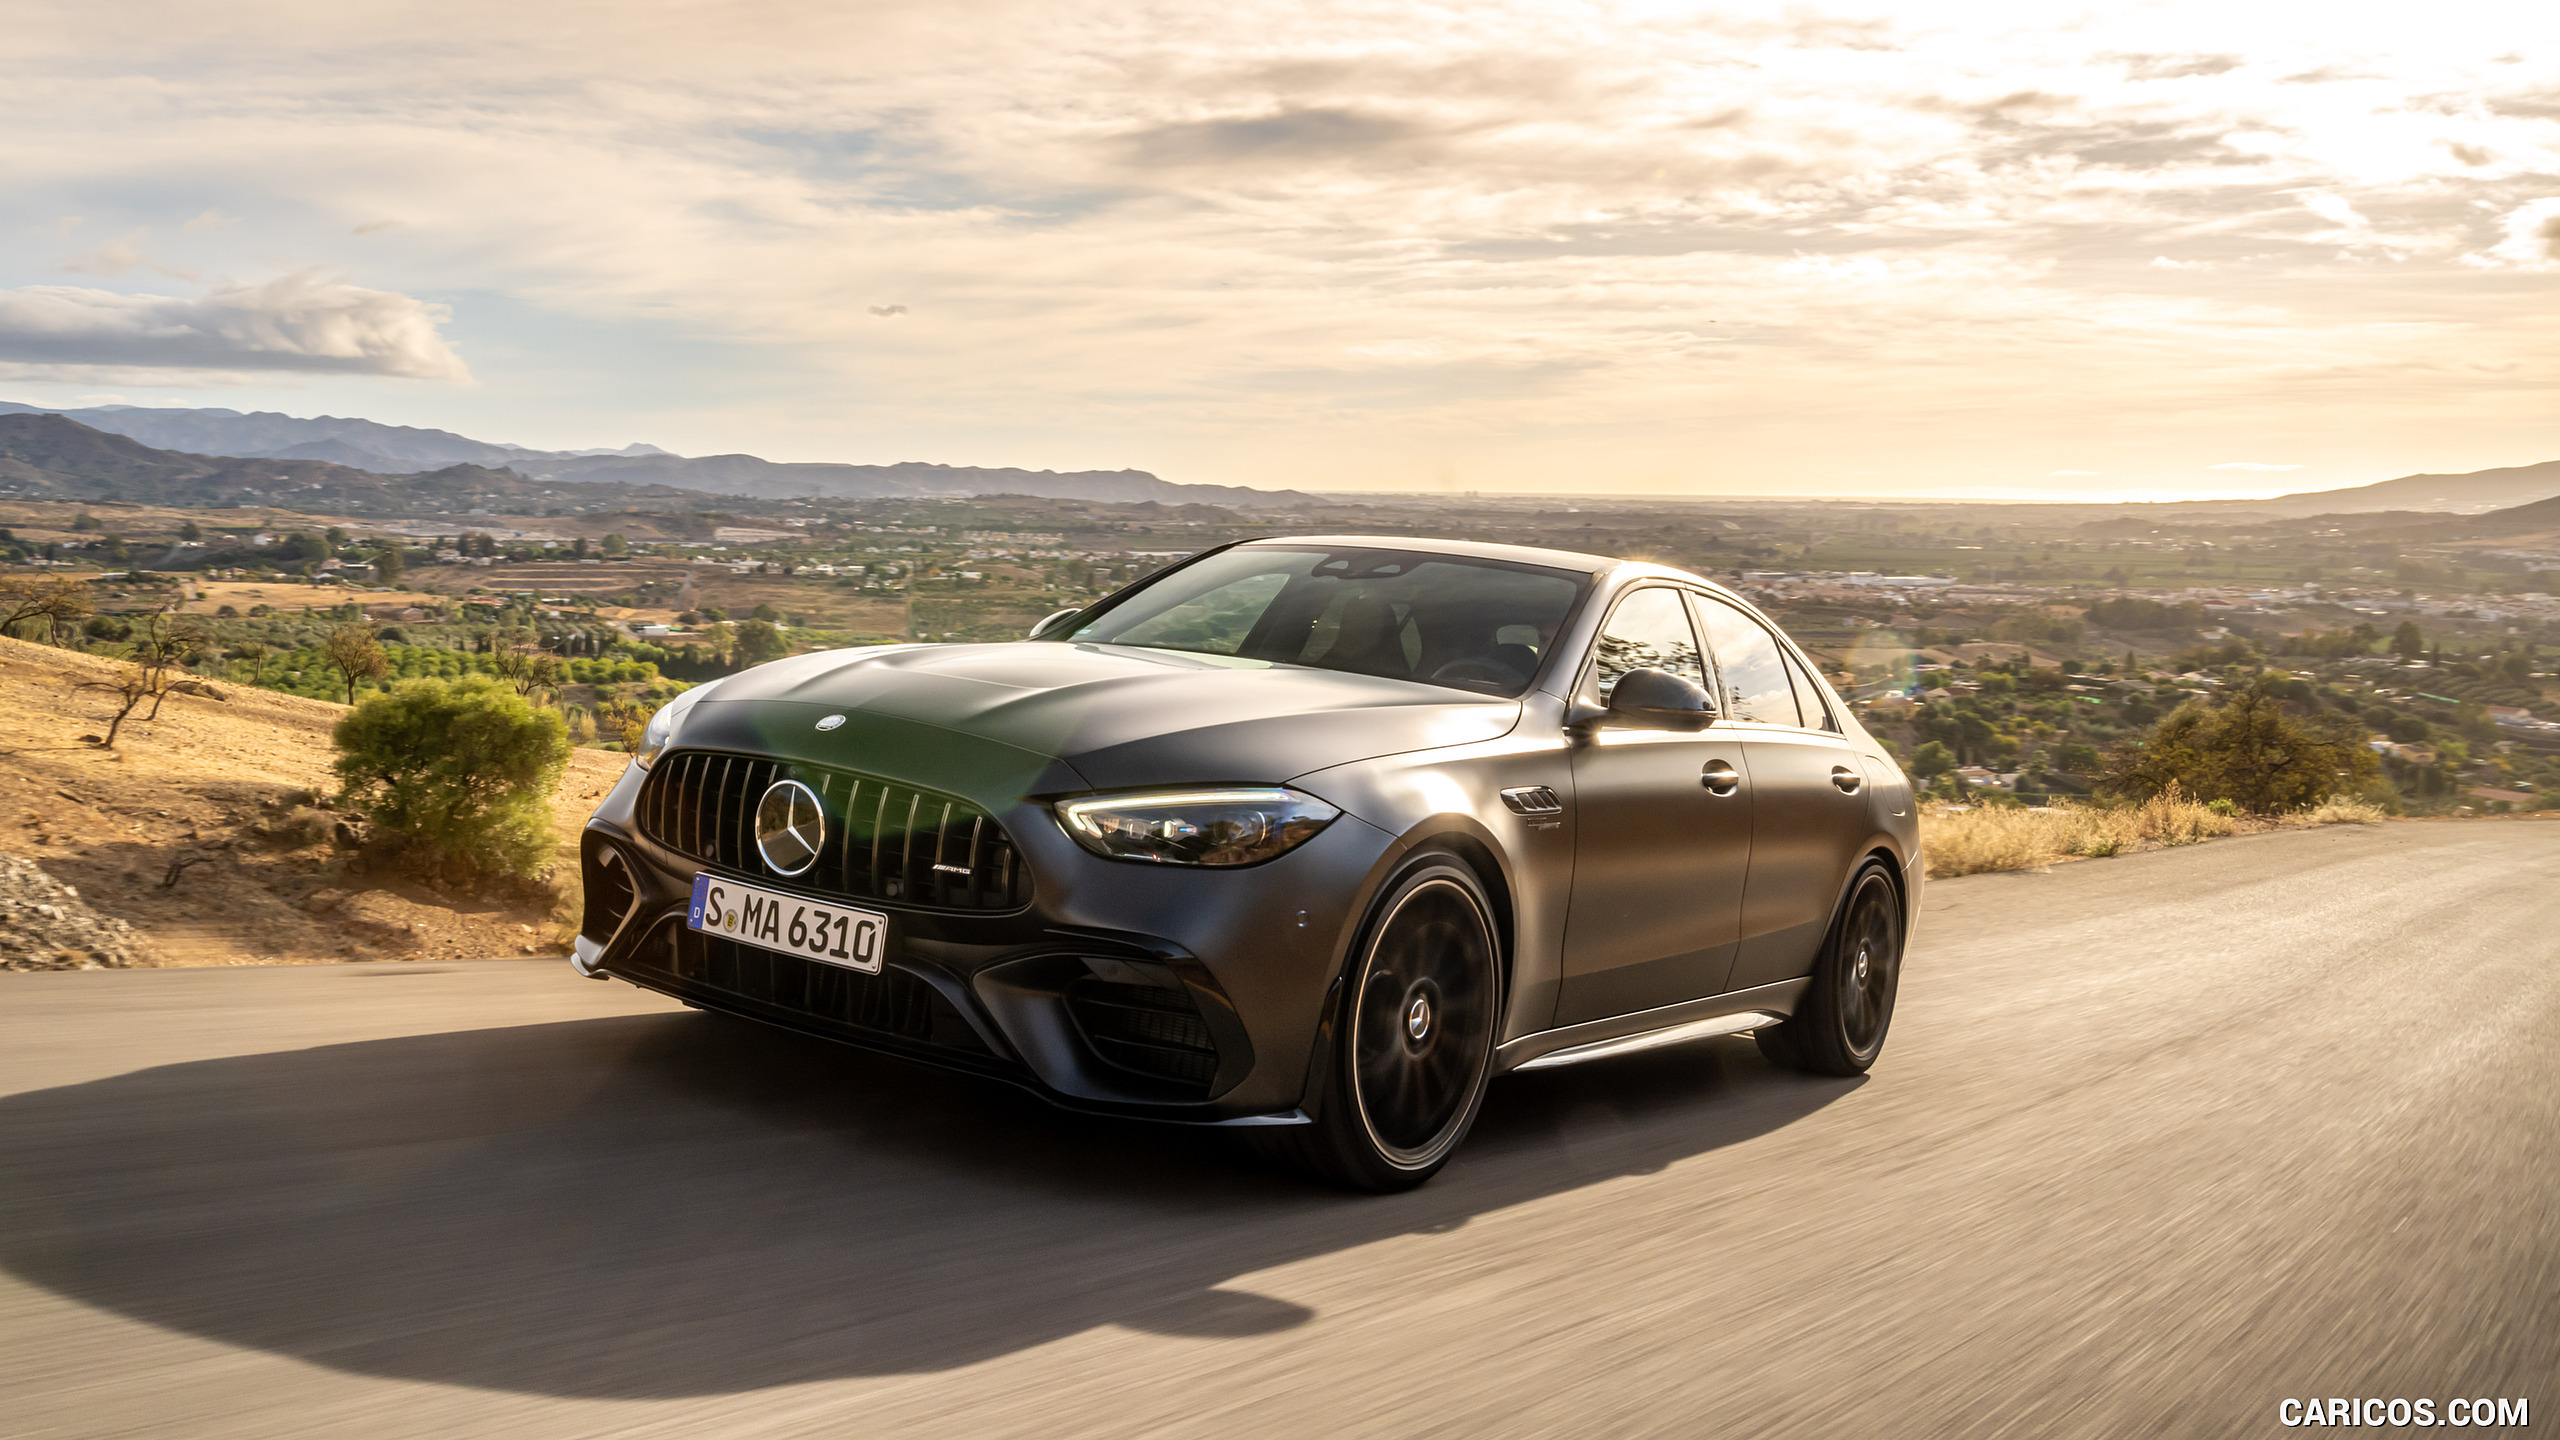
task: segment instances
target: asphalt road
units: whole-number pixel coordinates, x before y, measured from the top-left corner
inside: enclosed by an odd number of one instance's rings
[[[806,1435],[2271,1435],[2284,1396],[2528,1396],[2543,1429],[2560,1413],[2560,823],[2468,822],[2292,833],[1934,886],[1884,1062],[1856,1084],[1775,1073],[1740,1039],[1504,1080],[1459,1160],[1415,1195],[1349,1198],[1263,1171],[1218,1137],[1061,1116],[1017,1094],[686,1011],[626,987],[577,981],[560,962],[0,975],[0,1436]]]

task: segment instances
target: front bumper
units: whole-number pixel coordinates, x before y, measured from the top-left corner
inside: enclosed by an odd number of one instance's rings
[[[633,819],[645,773],[631,766],[588,824],[580,851],[589,904],[571,962],[580,974],[621,979],[692,1004],[927,1063],[1017,1083],[1068,1109],[1206,1124],[1296,1124],[1319,1026],[1365,892],[1390,861],[1393,838],[1347,814],[1295,851],[1259,866],[1225,872],[1103,860],[1073,844],[1038,804],[1018,803],[1000,815],[1033,878],[1029,903],[1008,913],[941,911],[866,898],[842,901],[890,915],[884,971],[872,977],[690,931],[684,917],[699,861],[653,842]],[[722,869],[752,883],[789,892],[800,888],[774,876]]]

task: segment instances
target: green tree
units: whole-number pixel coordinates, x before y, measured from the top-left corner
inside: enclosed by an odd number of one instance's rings
[[[754,620],[769,622],[779,622],[783,616],[770,604],[758,604],[751,613]]]
[[[766,620],[752,619],[739,625],[736,632],[735,650],[741,668],[762,664],[789,654],[790,646],[775,625]]]
[[[1912,772],[1924,781],[1932,780],[1939,776],[1953,771],[1957,766],[1956,758],[1946,745],[1937,741],[1930,741],[1920,746],[1913,756],[1911,766]]]
[[[605,556],[611,558],[621,558],[628,555],[629,547],[626,538],[619,534],[608,534],[602,540],[602,551]]]
[[[195,521],[187,520],[179,527],[178,536],[182,541],[195,542],[201,541],[203,537],[202,528]]]
[[[335,765],[349,796],[368,816],[378,836],[413,862],[460,880],[533,878],[546,866],[554,849],[547,798],[566,766],[571,750],[561,716],[535,707],[492,678],[471,676],[450,683],[436,679],[411,680],[367,699],[339,722],[332,733],[340,755]]]
[[[2264,679],[2234,692],[2219,707],[2192,700],[2159,721],[2141,746],[2119,748],[2099,788],[2114,798],[2145,801],[2174,787],[2197,801],[2227,800],[2254,813],[2273,813],[2312,806],[2340,791],[2352,791],[2379,771],[2379,762],[2358,728],[2335,717],[2307,721],[2288,712],[2271,683]]]
[[[2397,627],[2390,641],[2390,653],[2405,660],[2416,660],[2423,657],[2426,651],[2426,643],[2420,630],[2414,621],[2404,621]]]
[[[86,533],[97,532],[103,528],[102,522],[92,514],[82,512],[75,517],[71,528],[76,532]]]
[[[380,643],[375,628],[368,623],[343,624],[332,631],[321,648],[324,663],[339,674],[345,690],[345,703],[354,704],[357,687],[365,680],[380,678],[389,672],[389,660]]]
[[[403,552],[397,544],[384,546],[372,556],[377,582],[386,585],[396,585],[402,577],[405,563]]]

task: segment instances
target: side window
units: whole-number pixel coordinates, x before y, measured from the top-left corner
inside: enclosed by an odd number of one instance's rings
[[[1661,587],[1636,591],[1618,603],[1595,647],[1595,678],[1598,695],[1605,701],[1619,677],[1636,668],[1656,668],[1704,686],[1706,682],[1694,634],[1679,592]]]
[[[1761,625],[1743,612],[1714,597],[1701,595],[1697,601],[1709,648],[1715,660],[1718,676],[1717,697],[1727,719],[1795,726],[1802,724],[1786,659],[1777,643]]]
[[[1820,681],[1809,673],[1800,659],[1791,652],[1784,655],[1796,695],[1797,703],[1806,727],[1836,732],[1841,728],[1825,699]]]

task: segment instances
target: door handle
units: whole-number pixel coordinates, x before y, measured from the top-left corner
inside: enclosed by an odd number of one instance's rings
[[[1710,794],[1721,797],[1729,797],[1738,792],[1742,777],[1726,760],[1709,760],[1702,770],[1701,784]]]
[[[1831,783],[1844,794],[1853,795],[1857,794],[1863,786],[1863,778],[1858,771],[1842,766],[1833,766],[1830,773]]]

